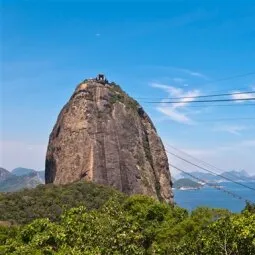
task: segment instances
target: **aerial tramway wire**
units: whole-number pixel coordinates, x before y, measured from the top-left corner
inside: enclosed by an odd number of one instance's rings
[[[246,202],[253,203],[253,202],[235,193],[231,191],[229,191],[219,186],[207,182],[202,179],[195,176],[190,173],[187,172],[174,165],[169,163],[170,166],[179,171],[186,174],[191,177],[201,182],[206,184],[207,185],[216,189],[222,191],[227,194],[233,196],[233,197],[238,199],[240,200],[244,200]]]
[[[211,81],[212,82],[206,82],[208,83],[204,84],[204,86],[209,85],[223,81],[225,81],[237,78],[244,77],[252,75],[255,75],[255,71],[251,71],[253,72],[250,72],[242,74],[235,75],[221,78]],[[216,90],[218,91],[213,91],[215,92],[228,91],[226,90]],[[243,88],[239,88],[236,90],[240,90],[245,89],[244,87]],[[137,97],[137,99],[143,99],[138,97]],[[147,98],[142,98],[145,99],[149,99]]]
[[[231,182],[246,188],[251,190],[254,191],[255,191],[255,188],[253,188],[242,183],[235,181],[230,178],[224,176],[220,174],[215,173],[215,172],[208,169],[204,167],[194,163],[182,157],[177,155],[177,154],[167,151],[167,153],[168,153],[185,162],[205,171],[215,175],[224,179]]]
[[[216,102],[234,102],[251,101],[255,100],[255,97],[250,97],[252,98],[229,99],[220,99],[206,100],[202,100],[186,101],[148,101],[143,103],[158,104],[177,104],[182,103],[180,104],[187,103],[202,103],[211,102],[209,103]]]
[[[177,148],[169,144],[167,144],[167,146],[185,155],[186,155],[191,158],[197,161],[202,163],[203,164],[208,166],[209,167],[216,169],[216,170],[224,172],[224,170],[217,167],[207,162],[197,158]],[[245,181],[247,181],[241,177],[239,178],[241,179]],[[219,174],[217,173],[215,172],[215,174]]]
[[[209,183],[200,178],[198,178],[187,172],[169,163],[169,165],[178,170],[202,182],[207,184],[209,186],[214,187],[214,188],[222,191],[239,199],[243,200],[247,202],[254,203],[234,193],[216,185]],[[236,184],[240,185],[244,187],[252,190],[255,191],[255,189],[246,185],[235,181],[214,172],[198,165],[191,162],[173,153],[172,153],[165,149],[166,152],[170,154],[174,155],[178,157],[184,161],[190,164],[213,174],[221,177]],[[171,145],[170,147],[172,147]]]
[[[221,104],[217,105],[213,104],[204,105],[206,104],[198,105],[193,105],[189,106],[191,105],[187,106],[190,108],[191,106],[192,108],[195,107],[213,107],[211,106],[216,107],[233,107],[248,106],[253,106],[254,108],[255,104],[251,103],[249,104]],[[159,107],[169,107],[169,105],[162,105]]]
[[[167,98],[151,98],[154,99],[166,99],[170,100],[183,99],[187,99],[202,98],[213,97],[230,96],[234,95],[251,94],[255,94],[255,91],[247,91],[245,92],[235,92],[231,93],[215,94],[208,95],[192,96],[177,97]],[[140,99],[152,99],[150,98],[137,98]]]
[[[197,122],[215,122],[224,121],[228,120],[226,121],[239,120],[254,120],[255,118],[255,117],[236,117],[232,118],[223,118],[215,119],[211,119],[197,120]]]

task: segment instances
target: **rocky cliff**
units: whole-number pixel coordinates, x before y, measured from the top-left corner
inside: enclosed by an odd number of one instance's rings
[[[97,183],[112,186],[123,192],[129,194],[138,193],[150,195],[160,200],[164,200],[171,203],[173,198],[171,187],[172,186],[167,157],[162,143],[151,120],[138,103],[121,90],[119,86],[114,83],[108,84],[93,79],[87,80],[78,85],[74,93],[67,104],[63,108],[59,115],[56,123],[50,136],[46,158],[46,168],[45,177],[46,183],[65,184],[83,179]]]

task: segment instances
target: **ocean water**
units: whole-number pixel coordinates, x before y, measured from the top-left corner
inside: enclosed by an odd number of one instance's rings
[[[234,183],[227,182],[219,183],[219,185],[227,191],[232,192],[239,196],[243,197],[244,201],[234,197],[220,190],[210,187],[206,186],[201,189],[195,190],[174,190],[174,199],[177,204],[181,207],[188,209],[190,211],[200,206],[204,206],[216,208],[225,208],[233,212],[240,212],[245,206],[245,202],[244,200],[248,200],[255,203],[255,191],[238,185]],[[255,182],[242,182],[246,185],[255,189]]]

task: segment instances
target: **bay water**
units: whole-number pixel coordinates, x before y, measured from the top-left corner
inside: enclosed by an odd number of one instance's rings
[[[223,190],[218,190],[209,186],[204,186],[203,188],[195,190],[180,190],[174,189],[174,199],[175,203],[181,207],[188,209],[190,211],[197,207],[204,206],[214,208],[224,208],[229,210],[233,212],[240,212],[245,206],[245,200],[255,203],[255,182],[242,182],[242,184],[246,185],[254,189],[254,190],[229,182],[222,182],[217,184],[223,189],[227,191],[225,192],[221,191]],[[242,200],[235,197],[227,193],[228,191],[233,193],[243,198]]]

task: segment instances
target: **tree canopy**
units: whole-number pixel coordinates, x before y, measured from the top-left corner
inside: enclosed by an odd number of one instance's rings
[[[0,254],[9,254],[62,255],[69,254],[77,255],[86,254],[93,255],[103,254],[107,255],[134,254],[167,254],[192,255],[199,254],[250,255],[255,254],[255,214],[247,209],[239,214],[234,214],[226,210],[200,207],[190,213],[186,210],[179,207],[166,204],[143,195],[123,196],[120,200],[120,193],[112,193],[101,205],[87,208],[85,204],[69,209],[64,209],[57,221],[52,217],[36,219],[26,225],[0,226]]]

